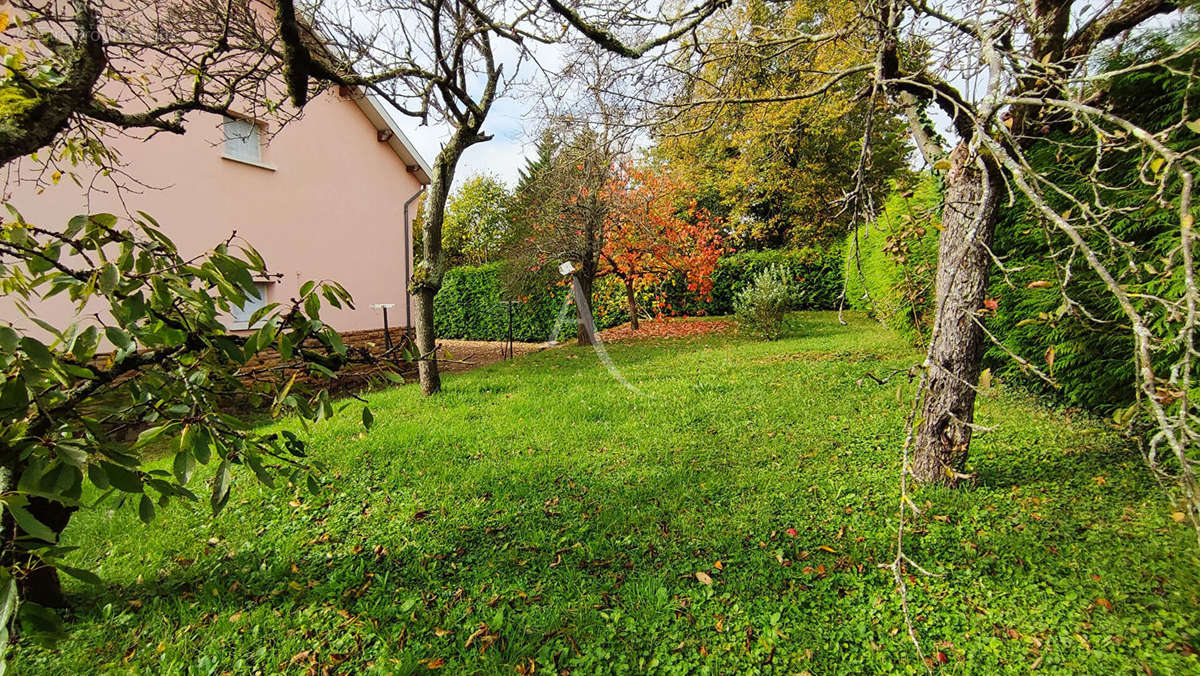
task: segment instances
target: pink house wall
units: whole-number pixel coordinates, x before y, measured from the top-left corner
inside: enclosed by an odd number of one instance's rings
[[[382,328],[382,313],[371,304],[393,303],[388,322],[394,327],[406,325],[407,267],[412,255],[405,248],[404,202],[420,190],[421,183],[387,142],[380,142],[376,128],[354,102],[327,91],[306,105],[303,116],[279,130],[266,121],[268,136],[278,131],[263,150],[263,162],[274,170],[223,158],[222,117],[193,113],[185,135],[160,134],[149,139],[113,138],[129,176],[154,188],[147,189],[121,179],[128,186],[123,205],[108,182],[96,184],[107,192],[92,191],[87,196],[68,178],[38,194],[28,184],[5,185],[5,196],[30,223],[58,229],[75,214],[109,212],[120,216],[141,210],[155,218],[185,256],[204,252],[234,232],[255,246],[273,273],[283,274],[279,282],[268,285],[267,301],[286,303],[306,280],[336,279],[353,295],[356,309],[322,309],[322,319],[341,331]],[[71,307],[54,299],[37,307],[41,317],[59,326],[71,321]],[[0,298],[0,321],[28,325],[11,304]]]

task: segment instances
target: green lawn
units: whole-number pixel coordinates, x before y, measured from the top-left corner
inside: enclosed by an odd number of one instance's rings
[[[615,384],[589,349],[562,348],[446,378],[444,394],[425,401],[411,385],[371,395],[377,427],[363,436],[356,402],[338,420],[310,430],[314,453],[329,464],[331,485],[320,495],[261,487],[241,472],[227,511],[211,520],[200,506],[171,505],[147,528],[129,506],[78,515],[66,534],[79,563],[97,567],[105,588],[69,584],[77,612],[66,624],[71,638],[52,651],[21,643],[11,673],[300,673],[329,666],[334,673],[515,673],[535,664],[537,673],[803,673],[924,672],[905,634],[890,574],[877,566],[891,559],[896,525],[898,452],[911,384],[856,384],[868,372],[879,374],[919,359],[897,337],[862,317],[840,327],[830,312],[800,315],[792,337],[773,344],[726,336],[610,345],[610,355],[644,397]],[[1136,453],[1096,420],[1044,406],[1002,387],[980,406],[979,422],[999,426],[973,446],[974,488],[919,490],[925,513],[910,526],[907,551],[940,577],[911,576],[911,609],[925,649],[943,653],[938,673],[1142,673],[1181,673],[1200,669],[1196,535],[1180,523]]]

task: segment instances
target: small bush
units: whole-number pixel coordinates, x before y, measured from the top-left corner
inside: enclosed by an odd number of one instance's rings
[[[756,275],[752,284],[737,295],[734,303],[735,315],[738,322],[739,330],[770,340],[775,340],[781,337],[783,332],[785,314],[792,304],[794,292],[790,284],[787,271],[780,265],[772,265]]]

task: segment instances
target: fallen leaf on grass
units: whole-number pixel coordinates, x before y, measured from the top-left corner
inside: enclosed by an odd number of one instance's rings
[[[486,624],[481,624],[479,629],[478,629],[469,636],[464,645],[464,648],[469,648],[474,641],[479,637],[483,635],[487,632],[487,628]]]
[[[293,655],[288,662],[289,665],[304,662],[311,662],[313,654],[311,650],[304,650]]]
[[[428,658],[420,661],[420,663],[425,665],[427,669],[434,670],[439,669],[445,665],[445,659],[438,657],[440,658]]]
[[[726,321],[699,320],[681,317],[679,318],[667,318],[643,323],[639,330],[634,331],[626,324],[606,330],[600,334],[602,339],[607,342],[613,342],[632,339],[653,338],[672,338],[697,337],[716,332],[723,332],[734,328],[734,323]],[[574,354],[567,358],[575,358]]]
[[[464,645],[464,649],[470,648],[473,643],[478,639],[478,645],[481,651],[485,651],[499,639],[499,633],[491,631],[485,623],[481,623],[476,631],[469,636]]]
[[[696,572],[695,577],[699,582],[707,586],[711,586],[713,582],[712,578],[706,573],[702,572]]]

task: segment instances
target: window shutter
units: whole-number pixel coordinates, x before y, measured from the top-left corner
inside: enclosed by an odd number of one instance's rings
[[[232,330],[245,330],[258,327],[257,326],[251,327],[249,321],[254,313],[266,304],[266,297],[267,283],[256,282],[255,286],[258,293],[258,298],[249,298],[244,306],[240,307],[234,305],[231,309],[231,319],[229,327]]]
[[[224,154],[231,158],[244,161],[257,163],[261,163],[261,139],[259,126],[253,122],[247,120],[235,118],[227,118],[223,124],[224,136]]]

